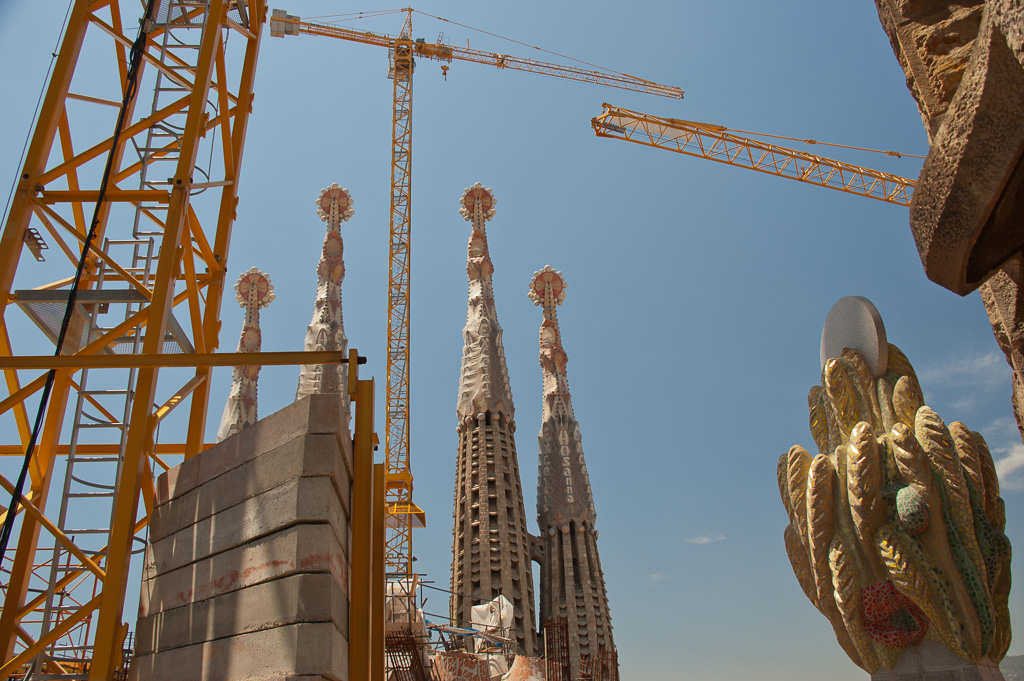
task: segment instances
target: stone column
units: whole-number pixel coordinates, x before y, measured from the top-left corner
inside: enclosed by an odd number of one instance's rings
[[[352,200],[348,191],[336,183],[323,190],[316,202],[320,219],[328,225],[317,270],[317,289],[312,320],[307,329],[304,346],[305,351],[347,351],[347,340],[344,330],[342,310],[342,284],[345,273],[341,224],[353,215]],[[301,367],[296,395],[296,399],[313,394],[340,394],[347,404],[347,364],[325,365],[305,365]]]
[[[580,675],[581,659],[586,656],[596,657],[599,650],[615,650],[606,590],[597,547],[596,513],[578,423],[575,418],[566,373],[568,358],[563,347],[556,309],[564,300],[567,286],[561,273],[548,266],[534,275],[528,296],[544,311],[540,332],[540,362],[543,379],[542,426],[539,434],[538,523],[544,545],[540,585],[542,621],[567,618],[569,658],[572,679]]]
[[[485,223],[495,215],[493,194],[478,183],[464,192],[460,214],[473,225],[468,247],[469,296],[457,409],[459,442],[457,457],[454,512],[451,617],[455,626],[467,626],[471,621],[471,607],[503,595],[514,605],[514,636],[521,655],[532,656],[537,649],[531,556],[515,442],[514,406],[505,361],[501,329],[496,312],[491,278],[494,268],[489,256]]]
[[[234,287],[239,304],[246,310],[244,323],[239,342],[237,352],[259,352],[261,348],[260,309],[269,305],[276,298],[269,277],[254,266],[248,271],[243,273]],[[258,420],[257,385],[261,366],[236,366],[233,370],[232,383],[217,435],[218,442],[226,438]]]

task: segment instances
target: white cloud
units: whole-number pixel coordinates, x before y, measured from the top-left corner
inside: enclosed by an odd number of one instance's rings
[[[668,573],[656,572],[649,575],[648,580],[650,586],[655,586],[661,582],[671,579],[672,575]]]
[[[999,476],[1001,489],[1024,490],[1024,445],[1018,442],[1010,445],[1008,449],[999,450],[999,453],[1006,453],[995,461],[996,470]]]
[[[969,387],[974,388],[998,388],[1008,383],[1011,370],[1002,353],[993,350],[983,355],[969,354],[938,364],[925,367],[917,374],[927,395],[928,388],[943,389]]]
[[[715,534],[710,534],[708,535],[703,535],[689,539],[684,539],[685,542],[700,545],[708,544],[725,540],[726,536]]]

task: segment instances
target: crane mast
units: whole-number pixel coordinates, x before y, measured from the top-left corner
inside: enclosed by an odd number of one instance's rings
[[[385,501],[391,519],[385,541],[385,559],[388,570],[404,575],[411,574],[411,524],[412,484],[409,451],[409,362],[410,332],[411,172],[413,56],[411,9],[407,13],[401,34],[390,47],[391,73],[393,85],[392,163],[391,168],[388,318],[386,385],[385,443],[386,455]]]
[[[596,136],[618,139],[749,169],[904,206],[910,205],[915,183],[910,179],[740,136],[722,126],[650,115],[604,104],[602,113],[591,121]]]

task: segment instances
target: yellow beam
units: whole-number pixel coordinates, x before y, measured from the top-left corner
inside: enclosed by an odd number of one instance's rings
[[[116,455],[119,451],[119,444],[115,442],[101,444],[77,444],[75,451],[79,454],[92,456],[107,455]],[[166,456],[182,455],[185,450],[185,443],[160,443],[155,445],[155,454]],[[20,445],[0,445],[0,456],[24,455],[24,447]],[[70,453],[70,444],[61,444],[56,447],[56,454],[61,457]],[[214,446],[215,443],[207,443],[202,446],[204,450]]]
[[[264,366],[344,363],[348,361],[347,353],[340,351],[293,351],[288,352],[174,354],[106,355],[30,356],[0,357],[0,370],[13,369],[36,370],[53,368],[64,369],[103,369],[181,367]]]
[[[108,202],[130,202],[137,203],[144,202],[169,203],[171,198],[170,192],[163,190],[132,190],[108,189],[104,194],[104,200]],[[95,203],[99,198],[99,190],[43,190],[36,201],[45,204],[50,204],[74,202],[84,202]]]
[[[356,397],[355,430],[353,437],[353,472],[350,561],[351,581],[350,585],[349,666],[349,679],[370,679],[372,610],[372,577],[373,565],[372,556],[373,514],[373,440],[374,384],[373,379],[357,381]]]
[[[384,681],[385,641],[384,637],[385,575],[386,570],[385,545],[386,512],[385,503],[385,488],[386,464],[373,464],[373,534],[371,543],[373,567],[371,577],[371,619],[372,625],[370,643],[371,658],[370,671],[370,681]]]

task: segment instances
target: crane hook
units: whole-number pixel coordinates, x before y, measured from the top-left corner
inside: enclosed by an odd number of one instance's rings
[[[449,65],[441,65],[442,74],[443,74],[445,82],[447,79],[447,73],[449,69]]]

